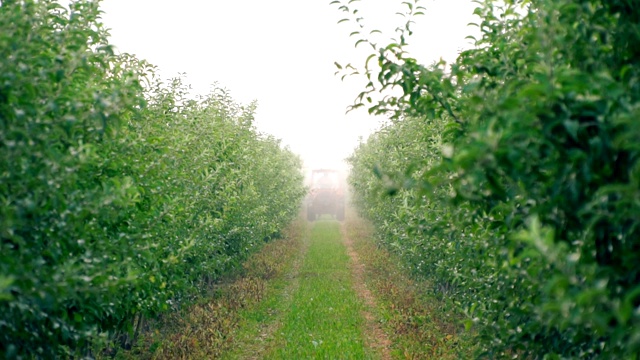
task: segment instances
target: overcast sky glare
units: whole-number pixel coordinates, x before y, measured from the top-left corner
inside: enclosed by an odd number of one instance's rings
[[[276,136],[303,158],[308,168],[340,166],[340,162],[352,152],[360,137],[365,137],[379,126],[380,119],[368,116],[365,110],[344,114],[363,87],[363,79],[351,77],[342,82],[336,73],[335,61],[344,64],[349,62],[361,67],[372,48],[365,46],[353,47],[357,38],[348,36],[356,28],[353,23],[336,24],[343,16],[336,5],[329,5],[330,0],[172,0],[102,0],[103,21],[111,34],[111,43],[121,52],[133,53],[158,67],[163,78],[170,78],[184,72],[195,94],[206,94],[215,82],[229,90],[234,99],[245,105],[257,99],[256,125],[260,131]],[[423,0],[421,4],[427,8],[426,15],[418,17],[410,43],[412,54],[426,65],[441,58],[452,62],[460,50],[470,46],[465,37],[476,30],[466,25],[476,19],[472,15],[475,4],[468,0]],[[400,0],[363,0],[353,4],[360,10],[368,29],[381,29],[389,39],[395,35],[393,30],[405,22],[394,13],[405,10]]]

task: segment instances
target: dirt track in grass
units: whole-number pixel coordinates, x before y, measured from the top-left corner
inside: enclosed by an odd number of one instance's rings
[[[355,251],[352,240],[348,237],[343,223],[341,227],[342,238],[352,263],[352,275],[354,279],[354,287],[357,294],[362,300],[367,308],[361,312],[366,322],[366,332],[365,336],[369,346],[378,352],[383,360],[387,360],[392,359],[390,351],[391,343],[389,338],[379,325],[373,313],[377,306],[376,298],[367,287],[365,281],[365,265],[361,262],[357,252]]]

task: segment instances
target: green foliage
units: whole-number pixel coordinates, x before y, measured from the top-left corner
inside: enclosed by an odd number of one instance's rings
[[[640,168],[639,159],[640,60],[639,9],[637,3],[628,1],[493,1],[487,0],[476,9],[481,37],[449,67],[443,62],[423,67],[404,52],[406,29],[400,29],[401,42],[376,47],[379,70],[367,69],[365,73],[371,81],[355,106],[369,106],[371,112],[391,114],[394,121],[359,147],[351,159],[353,170],[351,180],[359,208],[377,224],[382,241],[403,256],[415,270],[436,280],[435,291],[445,294],[469,314],[469,326],[475,326],[483,351],[478,355],[491,358],[513,356],[537,358],[634,358],[640,351],[640,271],[637,266],[640,250]],[[369,100],[371,93],[394,87],[401,89],[403,94],[376,102]],[[380,196],[386,192],[397,196]]]
[[[152,66],[131,56],[114,56],[100,21],[98,1],[75,1],[67,9],[54,1],[25,1],[0,2],[0,251],[0,349],[3,358],[84,356],[101,343],[118,339],[125,344],[134,332],[134,318],[150,317],[192,301],[203,290],[203,286],[236,265],[254,249],[277,234],[296,215],[304,192],[300,160],[273,138],[259,134],[252,124],[254,105],[240,106],[222,89],[217,88],[208,95],[193,101],[179,78],[166,85],[154,79]]]

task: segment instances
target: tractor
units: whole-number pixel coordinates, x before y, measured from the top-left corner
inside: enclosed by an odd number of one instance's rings
[[[345,211],[345,198],[343,181],[338,170],[326,169],[317,169],[312,171],[310,182],[310,190],[307,199],[307,220],[312,221],[316,220],[323,215],[331,215],[340,221],[344,221]]]

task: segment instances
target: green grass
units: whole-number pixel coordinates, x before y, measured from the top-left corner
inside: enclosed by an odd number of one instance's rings
[[[281,328],[274,334],[273,344],[264,357],[268,359],[292,359],[296,358],[315,359],[365,359],[374,357],[366,347],[362,330],[364,322],[361,315],[363,306],[353,289],[348,255],[342,242],[338,223],[334,221],[317,221],[312,228],[307,252],[300,269],[297,290],[293,295],[290,308],[283,319]]]

